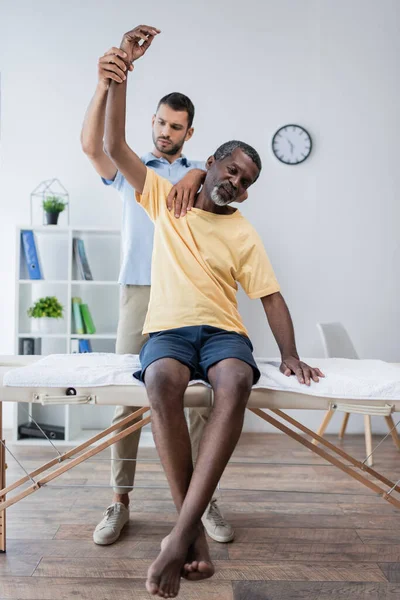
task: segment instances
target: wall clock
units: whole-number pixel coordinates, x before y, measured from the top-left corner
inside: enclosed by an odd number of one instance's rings
[[[274,154],[282,163],[290,165],[296,165],[305,161],[311,153],[312,145],[311,135],[301,126],[294,124],[288,124],[277,130],[272,139],[272,149]]]

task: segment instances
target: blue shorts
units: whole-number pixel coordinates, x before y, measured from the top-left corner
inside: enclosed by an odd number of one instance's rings
[[[257,382],[260,377],[260,372],[252,355],[253,347],[248,337],[238,333],[224,330],[210,326],[190,326],[151,333],[149,339],[145,344],[140,352],[141,370],[134,373],[134,377],[144,382],[146,368],[154,362],[163,358],[172,358],[187,366],[190,370],[191,379],[200,379],[208,382],[207,374],[210,367],[225,359],[236,358],[252,366],[254,377],[253,384]]]

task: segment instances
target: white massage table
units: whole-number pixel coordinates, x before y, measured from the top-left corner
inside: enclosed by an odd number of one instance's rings
[[[0,357],[0,470],[0,551],[6,551],[5,511],[8,507],[36,491],[63,473],[105,449],[120,439],[150,422],[149,404],[144,385],[133,378],[132,373],[139,368],[138,356],[94,353],[88,354],[37,356],[20,356]],[[306,359],[309,365],[320,367],[327,377],[316,384],[300,385],[294,377],[287,378],[278,371],[279,362],[265,359],[257,359],[262,375],[260,381],[253,388],[247,408],[255,414],[360,482],[400,509],[400,500],[394,495],[400,492],[399,486],[368,466],[321,437],[282,411],[288,409],[321,410],[340,410],[346,412],[385,416],[392,423],[392,436],[398,435],[391,414],[400,411],[400,365],[376,361],[340,359]],[[140,410],[73,449],[64,453],[7,487],[5,479],[5,443],[2,439],[2,402],[25,402],[47,404],[86,404],[143,406]],[[212,389],[203,383],[191,382],[185,394],[185,407],[211,407],[213,402]],[[122,427],[127,427],[94,447],[90,446]],[[8,494],[30,481],[31,485],[7,498]],[[140,422],[130,423],[143,414]],[[302,432],[297,434],[289,425]]]

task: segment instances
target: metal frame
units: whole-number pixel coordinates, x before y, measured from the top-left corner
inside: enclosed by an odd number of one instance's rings
[[[2,439],[2,404],[0,401],[0,441],[3,443],[0,443],[0,489],[3,490],[6,484],[6,480],[5,473],[7,467],[5,461],[5,443]],[[0,510],[0,552],[5,552],[6,548],[6,514],[5,510]],[[5,499],[5,495],[0,491],[0,505]]]
[[[6,551],[6,509],[39,489],[62,474],[102,451],[126,436],[150,423],[151,417],[142,418],[143,414],[149,411],[151,407],[145,407],[140,409],[83,443],[51,460],[7,487],[5,477],[5,442],[0,443],[0,551]],[[274,415],[285,421],[304,434],[300,434],[263,410],[258,408],[249,408],[250,411],[279,430],[284,433],[377,494],[397,508],[400,508],[400,500],[392,494],[400,492],[400,486],[367,465],[366,461],[360,462],[344,451],[306,427],[279,409],[267,409]],[[7,500],[5,495],[18,488],[31,479],[32,485]],[[94,443],[124,426],[128,427],[99,445],[87,450]],[[2,436],[2,405],[0,401],[0,441]],[[36,479],[37,476],[55,466],[56,468],[40,479]],[[321,444],[324,448],[317,446],[311,441],[307,437]],[[139,417],[141,420],[131,425],[128,424]],[[71,458],[78,453],[82,453],[77,457]],[[377,484],[374,479],[384,486]]]
[[[40,198],[42,204],[47,195],[55,195],[61,197],[65,201],[67,210],[67,226],[71,225],[70,224],[69,193],[66,189],[57,178],[47,180],[43,181],[31,192],[30,197],[30,224],[34,227],[33,218],[33,206],[34,198]],[[42,225],[48,225],[45,223],[43,207],[42,210]],[[59,186],[60,190],[53,189],[55,186]]]

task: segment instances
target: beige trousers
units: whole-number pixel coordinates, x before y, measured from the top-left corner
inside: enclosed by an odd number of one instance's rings
[[[139,354],[141,349],[147,338],[142,332],[150,296],[150,286],[127,285],[121,287],[119,320],[117,332],[116,349],[116,354]],[[119,459],[136,459],[141,430],[138,430],[112,445],[111,450],[112,463],[111,470],[111,483],[115,493],[122,494],[129,492],[133,488],[136,466],[136,460],[123,461]],[[193,459],[195,461],[197,457],[200,442],[204,428],[210,413],[210,409],[205,408],[201,409],[188,409],[188,417]],[[113,417],[112,424],[116,423],[136,410],[141,407],[117,406]]]

